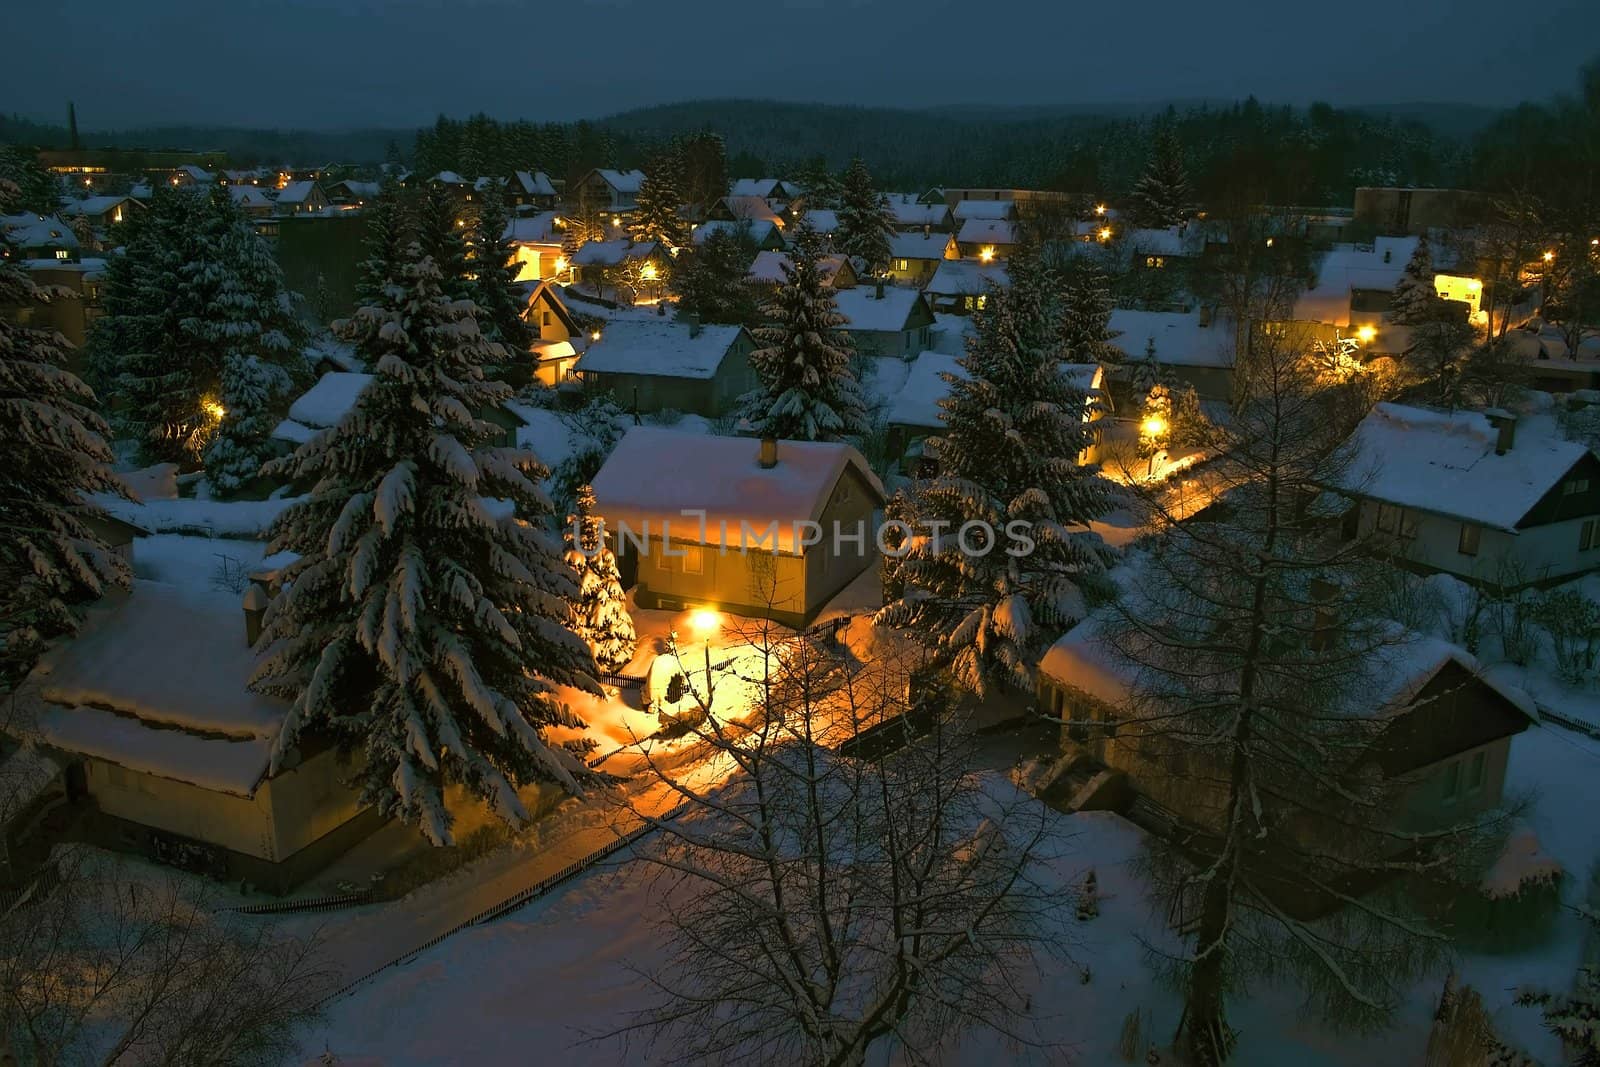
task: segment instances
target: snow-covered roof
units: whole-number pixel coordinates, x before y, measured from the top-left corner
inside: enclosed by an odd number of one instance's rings
[[[758,283],[781,284],[785,281],[784,266],[792,267],[793,261],[787,252],[772,250],[762,250],[757,253],[747,273],[747,279]],[[835,254],[819,256],[817,262],[818,271],[824,280],[832,279],[844,264],[844,256]]]
[[[514,172],[514,179],[526,195],[552,197],[556,196],[556,191],[548,174],[542,171],[531,172],[519,170]]]
[[[78,247],[78,242],[69,225],[55,215],[46,216],[30,212],[8,215],[0,215],[0,235],[6,242],[22,247],[46,246],[52,245],[70,248]]]
[[[905,227],[938,226],[945,224],[950,214],[949,209],[943,203],[925,204],[918,202],[908,194],[903,198],[891,197],[889,206],[896,226]]]
[[[804,212],[801,217],[803,223],[809,225],[812,230],[821,235],[830,235],[838,231],[839,225],[838,212],[831,209],[811,209]]]
[[[765,198],[752,196],[729,196],[721,199],[720,204],[734,220],[766,220],[781,225],[782,217],[778,211],[774,209]]]
[[[1354,494],[1510,531],[1589,452],[1584,444],[1563,439],[1548,415],[1520,420],[1512,448],[1503,455],[1495,453],[1499,433],[1484,414],[1472,411],[1440,412],[1390,403],[1379,403],[1360,423],[1347,443],[1350,458],[1337,487]]]
[[[1140,253],[1167,256],[1181,256],[1186,254],[1187,250],[1184,236],[1177,227],[1160,229],[1137,228],[1126,232],[1124,242],[1131,249]]]
[[[371,199],[377,197],[381,190],[381,183],[374,181],[366,181],[351,179],[347,179],[333,184],[335,188],[343,187],[349,195],[361,199]]]
[[[587,242],[573,255],[572,262],[574,266],[618,266],[624,263],[646,259],[660,251],[657,242],[634,242],[628,238],[617,238],[609,240]]]
[[[66,204],[59,214],[64,217],[85,216],[99,216],[111,211],[121,204],[135,202],[130,196],[104,195],[89,197]]]
[[[266,771],[271,748],[288,710],[286,702],[254,693],[247,687],[256,657],[245,641],[245,621],[238,594],[193,582],[173,583],[139,578],[128,593],[112,593],[89,608],[79,634],[47,652],[33,676],[40,699],[38,730],[43,741],[61,749],[91,755],[142,771],[233,794],[250,795]],[[230,544],[198,538],[174,538],[191,544],[187,568],[202,580],[218,563],[200,548],[226,554]],[[143,543],[135,543],[135,568]]]
[[[464,185],[468,183],[459,173],[449,170],[442,170],[434,176],[431,180],[440,183],[454,185]]]
[[[1316,268],[1317,283],[1303,292],[1296,301],[1293,318],[1338,326],[1348,326],[1352,289],[1392,290],[1399,280],[1420,239],[1416,237],[1377,237],[1371,246],[1339,244],[1324,254]]]
[[[1018,238],[1016,222],[1006,219],[971,218],[963,222],[958,235],[958,240],[963,243],[1009,245],[1017,243]]]
[[[953,296],[978,295],[986,292],[991,285],[1001,288],[1009,288],[1009,276],[1004,264],[985,264],[976,260],[944,260],[939,263],[923,292],[931,296]]]
[[[316,429],[333,427],[354,407],[362,393],[372,380],[372,374],[349,372],[329,372],[324,375],[291,405],[288,416],[293,420]]]
[[[559,216],[558,212],[546,211],[530,216],[513,218],[509,220],[502,236],[503,240],[528,244],[559,244],[561,239],[554,222]]]
[[[662,520],[670,522],[670,538],[740,546],[742,521],[758,532],[744,541],[749,548],[771,523],[777,523],[777,551],[794,554],[805,531],[794,529],[797,522],[818,520],[844,470],[852,466],[881,498],[883,488],[858,451],[842,443],[781,441],[777,449],[778,464],[770,469],[760,467],[758,440],[691,433],[658,427],[635,427],[626,434],[593,480],[598,512],[615,532],[623,521],[637,534],[649,519],[653,535],[660,537]],[[695,517],[683,516],[684,509],[696,509]],[[702,510],[705,516],[703,533],[697,513]]]
[[[937,428],[943,425],[942,411],[938,403],[950,392],[950,382],[943,377],[948,374],[963,378],[969,375],[958,363],[960,357],[944,353],[928,351],[922,353],[912,362],[904,385],[896,395],[888,416],[888,423],[925,428]]]
[[[921,233],[893,233],[889,238],[891,257],[896,258],[932,260],[945,258],[952,240],[951,235],[944,233],[934,233],[925,235]]]
[[[196,165],[182,165],[176,169],[198,183],[207,183],[215,180],[215,175]]]
[[[660,318],[645,319],[618,319],[609,323],[602,332],[600,340],[591,344],[575,365],[578,372],[620,373],[698,379],[709,379],[714,377],[724,358],[744,331],[742,326],[713,324],[693,329],[688,324]]]
[[[1209,326],[1202,326],[1199,311],[1186,313],[1146,311],[1117,308],[1111,311],[1109,327],[1121,334],[1112,341],[1131,360],[1143,360],[1149,340],[1154,340],[1156,358],[1159,363],[1177,366],[1232,367],[1235,355],[1235,335],[1230,320],[1216,317]]]
[[[244,208],[261,207],[270,207],[271,202],[259,187],[251,185],[232,184],[228,188],[229,195],[233,202]]]
[[[787,197],[793,194],[785,182],[775,178],[764,178],[758,179],[742,178],[733,180],[730,186],[728,196],[733,197],[752,197],[765,199],[773,197]]]
[[[885,285],[880,289],[876,286],[860,286],[835,292],[835,301],[839,312],[847,318],[844,329],[856,332],[899,332],[907,329],[909,319],[924,299],[916,289]]]
[[[748,232],[749,239],[758,244],[766,243],[778,229],[773,219],[761,219],[741,219],[736,221],[722,220],[711,220],[696,226],[692,233],[692,240],[696,245],[703,244],[713,233],[724,233],[737,236]]]
[[[278,203],[283,204],[303,203],[309,200],[313,192],[319,187],[315,181],[305,180],[287,183],[279,192],[277,198]]]
[[[1007,220],[1015,217],[1015,200],[984,200],[964,199],[956,202],[952,213],[956,219],[965,222],[971,220]]]
[[[625,171],[620,171],[613,169],[600,168],[596,171],[607,184],[620,193],[629,194],[638,194],[646,175],[642,170],[636,169]]]

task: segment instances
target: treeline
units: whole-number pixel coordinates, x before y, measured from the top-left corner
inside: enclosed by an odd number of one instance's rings
[[[414,131],[406,129],[364,129],[333,131],[256,129],[192,125],[176,125],[122,130],[85,130],[79,134],[82,148],[111,148],[225,153],[233,164],[240,167],[294,163],[304,165],[334,163],[378,164],[388,158],[393,148],[409,148]],[[36,122],[13,115],[0,115],[0,143],[24,145],[44,149],[67,149],[71,143],[67,126]]]

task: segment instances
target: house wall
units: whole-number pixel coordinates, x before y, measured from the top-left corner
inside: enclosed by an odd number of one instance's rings
[[[264,791],[269,802],[274,836],[274,858],[283,859],[294,855],[355,818],[363,809],[358,792],[342,782],[354,773],[352,765],[340,763],[336,751],[330,748],[316,753],[292,769],[278,774],[262,783],[260,791]]]
[[[1192,386],[1201,399],[1231,402],[1233,387],[1233,372],[1231,367],[1219,367],[1166,365],[1179,386]]]
[[[653,538],[649,554],[634,553],[638,560],[636,602],[641,607],[677,610],[693,606],[708,606],[738,614],[772,617],[791,626],[807,618],[807,559],[798,556],[777,554],[751,544],[746,552],[734,548],[726,552],[674,538],[670,545]]]
[[[867,356],[911,359],[931,346],[931,324],[924,324],[913,328],[897,331],[849,331],[850,337],[858,353]]]
[[[556,261],[564,257],[560,244],[520,244],[515,246],[512,261],[518,268],[514,280],[519,282],[540,280],[558,277]]]
[[[1520,585],[1580,574],[1600,566],[1600,543],[1585,551],[1579,549],[1584,518],[1576,518],[1525,529],[1515,533],[1480,526],[1477,555],[1468,555],[1460,552],[1462,521],[1413,509],[1402,509],[1399,534],[1378,530],[1379,502],[1370,499],[1361,501],[1357,528],[1360,535],[1388,538],[1390,552],[1420,569],[1447,573],[1478,581],[1500,580],[1510,571],[1520,575]]]
[[[888,272],[889,276],[897,285],[912,285],[920,288],[928,283],[941,260],[920,258],[902,259],[891,259]]]
[[[1428,827],[1480,813],[1498,806],[1503,796],[1512,738],[1506,737],[1467,750],[1421,769],[1411,775],[1414,784],[1404,797],[1403,825],[1414,828]]]
[[[854,467],[848,467],[840,479],[823,511],[819,522],[823,530],[823,541],[808,547],[806,554],[806,615],[814,616],[834,596],[877,560],[876,529],[873,519],[878,502],[876,493]],[[833,532],[837,527],[842,533],[837,552],[833,543]],[[853,537],[858,531],[863,535],[860,543],[842,540],[844,536]]]
[[[625,409],[647,413],[670,409],[714,418],[734,411],[741,396],[755,387],[756,378],[748,363],[752,345],[742,334],[734,343],[711,380],[670,377],[627,373],[583,372],[601,388],[610,390],[618,404]]]

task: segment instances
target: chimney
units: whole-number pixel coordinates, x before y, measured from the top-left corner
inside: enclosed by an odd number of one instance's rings
[[[875,298],[881,301],[884,297],[885,281],[881,277],[876,279],[875,288]]]
[[[771,469],[777,466],[778,460],[778,445],[776,437],[768,435],[761,438],[759,452],[759,466],[763,469]]]
[[[1505,455],[1513,449],[1514,445],[1517,416],[1503,409],[1487,409],[1484,413],[1490,424],[1497,432],[1495,451],[1497,455]]]
[[[264,585],[257,581],[251,581],[243,597],[242,603],[245,619],[245,630],[247,645],[253,648],[259,640],[265,612],[269,603],[269,597]]]
[[[695,312],[680,312],[678,316],[679,320],[687,325],[690,337],[696,337],[699,335],[701,326],[699,313]]]

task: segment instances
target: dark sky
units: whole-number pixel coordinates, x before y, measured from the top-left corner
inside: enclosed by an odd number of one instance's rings
[[[590,117],[643,105],[706,97],[755,97],[889,105],[1134,103],[1176,99],[1257,97],[1274,102],[1358,104],[1439,101],[1502,105],[1570,89],[1578,67],[1600,49],[1600,1],[1566,0],[1510,5],[1501,0],[1098,0],[914,0],[17,0],[0,19],[10,45],[0,69],[0,110],[60,122],[71,97],[85,129],[191,122],[273,127],[412,126],[443,112],[551,119]]]

